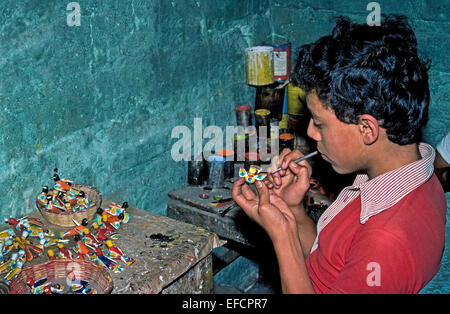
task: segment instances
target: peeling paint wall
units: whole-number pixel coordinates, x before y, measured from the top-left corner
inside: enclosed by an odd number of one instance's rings
[[[266,40],[290,40],[295,48],[330,33],[337,15],[344,15],[363,23],[369,13],[366,8],[369,1],[355,0],[340,1],[324,0],[110,0],[80,0],[81,26],[68,27],[66,6],[71,1],[3,0],[0,4],[0,188],[0,218],[19,216],[34,210],[34,199],[43,184],[50,184],[53,168],[58,167],[61,175],[98,188],[104,195],[119,202],[124,201],[144,209],[164,214],[168,191],[186,183],[186,163],[173,163],[170,153],[172,144],[171,129],[178,125],[185,125],[192,130],[194,117],[201,117],[205,126],[234,124],[233,107],[239,104],[253,104],[255,90],[245,85],[243,50]],[[433,61],[430,76],[431,95],[430,120],[425,132],[425,140],[434,146],[450,129],[450,37],[450,2],[437,0],[386,1],[379,1],[382,13],[398,13],[407,15],[415,28],[421,53]],[[448,292],[450,266],[446,249],[443,267],[427,291]]]
[[[164,214],[168,191],[186,183],[186,162],[173,163],[170,153],[172,144],[177,140],[171,138],[172,127],[183,124],[192,130],[194,117],[202,117],[204,127],[211,125],[224,126],[235,122],[232,112],[235,105],[253,103],[254,90],[246,86],[243,53],[245,48],[270,37],[270,25],[265,15],[268,9],[268,1],[154,0],[80,0],[80,26],[68,27],[66,6],[70,1],[7,0],[0,3],[0,128],[0,197],[2,201],[0,218],[22,215],[35,209],[34,198],[40,191],[42,185],[50,185],[53,168],[58,167],[60,174],[80,183],[96,186],[104,195],[120,202],[125,200],[138,207]]]

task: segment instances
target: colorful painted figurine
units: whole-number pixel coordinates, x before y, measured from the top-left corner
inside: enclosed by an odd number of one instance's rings
[[[47,253],[48,256],[50,261],[56,260],[56,258],[55,254],[53,250],[48,250]]]
[[[49,190],[48,186],[43,186],[42,191],[37,197],[37,201],[40,205],[45,206],[47,205],[47,195],[49,191]]]
[[[70,290],[72,293],[91,294],[97,294],[97,292],[95,289],[87,288],[89,284],[89,282],[84,280],[80,280],[76,278],[75,273],[72,271],[67,274],[68,279],[71,281]]]
[[[126,223],[130,220],[129,214],[125,210],[129,207],[128,202],[124,202],[121,207],[117,203],[113,203],[104,211],[109,215],[108,217],[110,222],[113,223],[117,224],[118,222],[118,225],[116,229],[120,226],[120,223]],[[117,221],[116,219],[111,219],[110,215],[111,216],[117,217]]]
[[[8,223],[13,226],[14,229],[20,232],[27,230],[32,226],[40,228],[41,228],[45,225],[37,218],[29,218],[25,216],[17,220],[11,217],[6,221]]]
[[[43,251],[44,250],[39,247],[35,245],[34,245],[23,236],[19,237],[15,237],[13,244],[9,247],[15,249],[19,249],[19,248],[24,250],[28,262],[34,259],[33,251],[36,255],[40,255]]]
[[[72,181],[66,178],[62,179],[61,180],[59,176],[56,172],[57,172],[57,169],[55,169],[55,174],[53,176],[53,180],[55,181],[54,190],[60,191],[64,193],[68,192],[71,189]]]
[[[247,183],[251,184],[255,183],[256,180],[260,181],[264,180],[267,176],[268,175],[264,173],[260,173],[261,171],[261,167],[255,165],[251,165],[249,171],[247,172],[244,167],[240,167],[239,174],[240,177],[244,178]]]
[[[76,243],[74,247],[73,246],[73,250],[77,253],[78,259],[85,259],[86,256],[87,258],[89,253],[89,249],[81,240],[81,236],[79,235],[75,235],[74,239]]]
[[[11,269],[11,265],[17,261],[18,257],[19,256],[17,252],[13,252],[15,253],[12,253],[10,259],[9,259],[5,261],[1,264],[0,265],[0,274],[5,272],[8,271],[8,273]]]
[[[11,239],[15,237],[16,235],[13,229],[11,228],[8,229],[1,232],[0,233],[0,242],[5,243],[5,242],[7,239]]]
[[[96,237],[99,241],[105,241],[109,236],[111,239],[115,239],[120,238],[120,234],[116,231],[116,229],[113,225],[109,223],[107,214],[103,214],[103,215],[97,217],[96,221],[94,221],[92,225],[95,231],[97,232]]]
[[[92,234],[90,232],[88,228],[85,228],[83,232],[84,236],[82,238],[83,243],[85,243],[88,247],[93,248],[97,248],[101,246],[102,244],[102,243],[98,241],[96,237]]]
[[[111,240],[107,240],[106,243],[107,246],[109,251],[108,254],[108,256],[116,260],[121,260],[127,264],[128,265],[134,264],[135,260],[125,255],[124,254],[119,248],[115,246],[113,242]]]
[[[35,282],[33,278],[29,277],[28,277],[26,281],[27,285],[31,288],[31,293],[34,294],[57,294],[63,292],[63,286],[59,284],[52,284],[51,282],[47,282],[47,277],[42,278],[36,281]]]
[[[14,253],[14,257],[11,258],[11,262],[6,269],[8,272],[5,277],[5,280],[8,281],[12,280],[17,274],[21,272],[23,265],[25,262],[25,251],[22,249],[18,251],[17,255],[15,254]]]
[[[10,269],[12,270],[6,275],[4,279],[7,281],[11,281],[14,277],[22,271],[23,266],[24,262],[20,260],[18,260],[15,265],[14,269]]]
[[[59,235],[59,238],[62,239],[69,236],[73,236],[82,234],[83,231],[88,224],[88,221],[85,217],[82,221],[81,224],[76,221],[76,220],[72,218],[72,219],[76,225],[77,226],[68,231],[64,233],[65,232],[61,232]]]
[[[68,238],[67,240],[55,238],[50,238],[45,236],[44,233],[40,233],[39,235],[39,239],[40,239],[39,243],[37,246],[42,249],[43,249],[50,246],[56,245],[59,243],[65,243],[69,242]]]
[[[63,243],[58,243],[57,245],[59,249],[59,251],[56,255],[57,258],[60,259],[72,259],[72,253],[64,247]]]
[[[102,250],[99,248],[97,248],[95,253],[90,255],[89,259],[99,265],[103,266],[112,271],[115,273],[119,273],[123,271],[123,267],[119,265],[116,265],[116,262],[110,258],[104,255],[103,254]]]
[[[44,285],[47,281],[47,277],[42,278],[36,281],[31,277],[28,277],[26,280],[27,285],[31,288],[31,293],[34,294],[43,294],[44,292],[43,287],[44,289]]]

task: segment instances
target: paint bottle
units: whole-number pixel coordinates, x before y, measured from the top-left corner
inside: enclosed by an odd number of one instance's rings
[[[224,169],[224,180],[231,179],[234,177],[234,154],[235,156],[234,150],[228,149],[223,149],[216,154],[225,158]]]
[[[222,188],[223,187],[224,177],[224,167],[225,161],[226,161],[224,157],[217,155],[212,155],[208,157],[208,171],[209,169],[208,185],[214,189]]]
[[[287,102],[288,107],[288,111],[287,113],[291,115],[298,115],[303,114],[303,112],[306,106],[306,94],[304,90],[300,88],[295,86],[291,83],[289,83],[287,88],[288,104]]]
[[[195,157],[188,161],[188,184],[191,185],[202,185],[204,182],[204,162],[202,156],[196,158]]]
[[[251,123],[251,106],[247,105],[239,105],[241,106],[236,106],[235,110],[236,112],[236,118],[237,126],[241,126],[245,128],[249,127]]]
[[[270,114],[271,114],[270,110],[264,109],[258,109],[256,110],[255,111],[255,125],[258,137],[258,138],[262,138],[266,139],[270,138],[270,123],[269,125],[270,118]]]
[[[233,142],[234,160],[237,162],[243,162],[245,158],[245,153],[249,151],[249,135],[247,134],[242,134],[238,133],[233,136]]]
[[[248,48],[245,51],[247,84],[251,86],[262,86],[269,85],[274,83],[274,48],[269,46],[257,46]]]

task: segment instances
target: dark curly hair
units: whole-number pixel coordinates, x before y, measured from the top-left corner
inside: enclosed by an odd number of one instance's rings
[[[360,116],[364,114],[370,114],[378,120],[381,127],[385,128],[389,139],[393,142],[402,145],[421,142],[422,130],[428,121],[428,109],[430,96],[428,80],[429,61],[424,62],[418,57],[416,37],[405,16],[391,15],[384,18],[380,26],[371,26],[364,24],[356,24],[343,17],[339,17],[331,35],[323,37],[314,43],[300,47],[292,78],[293,84],[302,88],[308,93],[315,92],[325,106],[331,108],[340,121],[351,124],[357,124]]]

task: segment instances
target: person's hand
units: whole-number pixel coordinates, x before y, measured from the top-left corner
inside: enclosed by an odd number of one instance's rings
[[[297,234],[297,225],[294,215],[285,202],[279,197],[273,193],[271,193],[267,186],[260,181],[255,182],[256,189],[258,196],[252,191],[243,178],[241,178],[234,183],[232,193],[233,198],[236,202],[244,211],[248,216],[256,222],[266,231],[273,241],[277,239],[282,239],[287,232],[293,232],[293,234]]]
[[[271,166],[268,170],[268,177],[265,181],[266,186],[278,196],[286,202],[288,206],[292,207],[297,206],[301,203],[310,185],[309,181],[313,170],[307,161],[303,161],[298,164],[294,162],[297,159],[304,156],[300,151],[296,150],[292,151],[285,148],[281,154],[273,159]],[[276,173],[272,174],[270,172],[279,168],[283,169]]]

